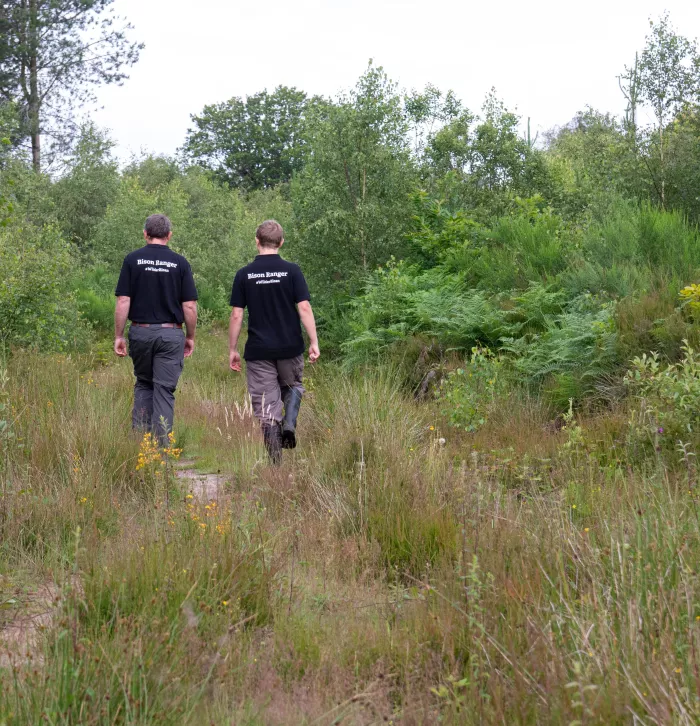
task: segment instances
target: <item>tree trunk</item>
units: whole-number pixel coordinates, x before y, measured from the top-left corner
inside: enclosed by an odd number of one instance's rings
[[[29,0],[29,90],[28,112],[32,150],[32,162],[34,171],[39,174],[41,170],[40,103],[38,68],[38,0]]]

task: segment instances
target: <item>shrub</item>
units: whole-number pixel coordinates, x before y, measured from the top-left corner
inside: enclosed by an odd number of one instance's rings
[[[37,228],[29,224],[21,225],[16,223],[0,229],[0,264],[4,272],[0,284],[0,341],[5,344],[43,349],[61,350],[86,342],[86,329],[81,320],[71,282],[76,273],[76,261],[74,251],[54,227]]]
[[[656,277],[678,275],[688,280],[697,269],[700,256],[700,239],[697,229],[688,223],[681,213],[662,210],[649,206],[638,207],[634,204],[617,201],[601,219],[593,222],[583,236],[582,251],[585,259],[609,270],[617,265],[633,265],[639,268],[650,266]]]
[[[663,366],[656,353],[635,358],[625,378],[625,383],[636,396],[637,405],[633,410],[630,422],[630,434],[634,443],[649,448],[653,446],[656,450],[673,450],[679,445],[690,442],[696,444],[700,430],[700,354],[686,343],[683,347],[684,355],[680,363]]]
[[[442,407],[441,411],[451,425],[472,432],[484,425],[498,396],[505,388],[505,379],[503,373],[503,361],[488,349],[475,347],[472,351],[470,359],[466,365],[448,374],[440,386],[439,397]]]
[[[83,271],[75,292],[78,306],[82,315],[96,330],[111,334],[113,327],[115,302],[114,293],[117,271],[101,267]]]
[[[560,315],[549,319],[545,331],[528,337],[504,340],[503,349],[515,354],[514,367],[530,384],[544,385],[553,403],[561,408],[567,406],[570,398],[578,399],[596,392],[598,384],[615,370],[619,364],[617,347],[618,341],[614,318],[614,306],[607,306],[597,310],[593,300],[580,299],[577,306]],[[586,310],[588,303],[593,309]]]

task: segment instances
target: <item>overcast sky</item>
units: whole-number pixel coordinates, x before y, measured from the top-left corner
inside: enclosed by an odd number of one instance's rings
[[[133,36],[147,44],[124,86],[100,89],[96,122],[110,129],[122,159],[140,151],[171,154],[182,144],[192,114],[200,112],[204,105],[285,85],[328,96],[353,86],[372,57],[403,89],[420,89],[430,82],[445,90],[452,88],[470,109],[477,110],[492,85],[507,105],[532,120],[533,129],[544,130],[566,122],[587,105],[618,114],[624,109],[616,77],[643,46],[650,16],[657,17],[667,8],[679,33],[695,38],[700,34],[700,2],[689,0],[589,0],[585,2],[480,0],[195,0],[114,0],[117,11],[135,26]]]

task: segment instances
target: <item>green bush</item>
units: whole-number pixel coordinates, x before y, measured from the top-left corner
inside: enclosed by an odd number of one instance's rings
[[[438,396],[441,403],[441,411],[451,425],[472,432],[485,424],[499,395],[504,392],[506,385],[502,359],[494,355],[489,349],[473,348],[470,359],[464,366],[453,371],[442,381]]]
[[[663,365],[656,353],[635,358],[624,380],[636,398],[637,405],[633,409],[630,421],[630,435],[634,444],[650,450],[665,451],[676,451],[679,446],[689,443],[696,448],[700,432],[700,354],[686,343],[683,347],[684,357],[678,364]]]
[[[103,333],[111,333],[113,328],[115,303],[114,290],[116,285],[118,270],[111,271],[102,267],[97,267],[86,271],[82,274],[75,293],[78,306],[83,317],[97,330]]]
[[[30,224],[15,223],[0,229],[0,262],[3,272],[0,282],[0,340],[4,345],[19,346],[53,350],[62,350],[85,343],[87,330],[80,316],[76,299],[72,289],[72,281],[77,273],[76,253],[55,227],[36,228]]]
[[[612,374],[619,364],[618,351],[618,339],[614,316],[614,305],[596,309],[596,300],[582,299],[565,313],[549,319],[544,332],[520,338],[503,339],[503,349],[514,354],[514,368],[526,382],[544,387],[549,397],[556,406],[563,409],[571,398],[578,400],[596,394],[599,384]]]
[[[699,268],[700,252],[700,236],[696,227],[689,224],[681,213],[658,209],[648,205],[642,206],[620,200],[609,208],[601,218],[594,220],[583,235],[581,252],[586,260],[602,269],[612,269],[616,267],[633,267],[639,269],[649,268],[653,271],[652,278],[675,276],[691,280]]]

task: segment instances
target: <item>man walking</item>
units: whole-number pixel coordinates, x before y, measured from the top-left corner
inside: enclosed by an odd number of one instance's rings
[[[190,265],[186,259],[168,248],[172,235],[170,219],[157,213],[146,220],[144,234],[147,245],[125,256],[116,290],[115,331],[114,349],[117,356],[124,357],[128,354],[124,331],[127,318],[131,321],[129,332],[129,354],[132,359],[136,378],[132,419],[134,430],[153,431],[162,447],[167,448],[174,415],[174,393],[183,368],[184,358],[192,355],[195,344],[195,331],[197,319],[197,293]],[[186,337],[182,334],[183,322],[186,326]]]
[[[230,367],[233,371],[241,372],[241,358],[237,348],[243,321],[244,308],[248,308],[248,336],[244,353],[248,389],[256,416],[261,422],[266,449],[273,464],[281,463],[282,448],[293,449],[296,445],[296,424],[303,393],[304,344],[300,320],[310,338],[309,355],[310,362],[314,363],[320,355],[314,317],[307,284],[299,266],[281,259],[279,251],[284,242],[282,227],[274,219],[261,223],[256,232],[257,256],[252,263],[238,271],[235,277],[230,303],[233,308],[229,327]]]

